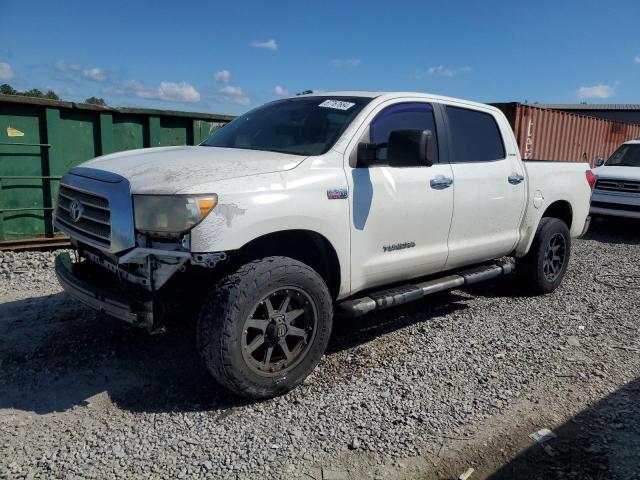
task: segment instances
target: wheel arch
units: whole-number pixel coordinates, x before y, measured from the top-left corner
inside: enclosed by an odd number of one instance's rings
[[[549,205],[546,209],[541,218],[556,218],[563,221],[567,226],[569,230],[571,230],[573,221],[573,210],[571,205],[568,201],[564,200],[557,200]]]
[[[286,256],[299,261],[313,268],[325,281],[333,299],[337,298],[341,289],[341,265],[336,249],[325,236],[315,231],[303,229],[290,229],[267,233],[252,239],[234,252],[233,256],[243,261],[266,256]]]
[[[521,232],[521,237],[515,249],[514,254],[515,257],[521,257],[527,254],[531,246],[536,233],[543,218],[556,218],[564,222],[571,232],[574,221],[574,213],[573,208],[570,202],[566,200],[559,199],[549,203],[540,214],[540,210],[531,207],[525,218]]]

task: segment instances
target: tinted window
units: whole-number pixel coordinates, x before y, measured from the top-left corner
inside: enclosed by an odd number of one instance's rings
[[[453,162],[476,162],[497,160],[505,158],[505,151],[502,139],[497,123],[492,115],[482,112],[461,108],[446,106],[449,123],[453,153]]]
[[[319,155],[328,151],[354,118],[371,99],[364,97],[335,97],[314,96],[287,99],[269,103],[238,117],[215,133],[201,145],[205,146],[272,151],[302,155]]]
[[[628,144],[626,145],[622,145],[619,149],[615,151],[607,161],[605,166],[617,166],[640,167],[640,144]]]
[[[437,162],[437,144],[435,124],[433,110],[431,105],[424,103],[405,103],[391,106],[380,112],[370,125],[370,141],[373,143],[383,144],[388,142],[391,131],[395,130],[412,129],[431,130],[433,137],[434,163]],[[381,148],[377,156],[382,163],[386,163],[387,148]]]

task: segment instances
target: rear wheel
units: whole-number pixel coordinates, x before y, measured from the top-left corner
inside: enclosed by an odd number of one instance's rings
[[[547,217],[542,219],[540,223],[529,252],[523,257],[516,259],[516,275],[521,286],[531,293],[538,294],[545,294],[554,291],[561,283],[567,269],[571,250],[571,240],[568,227],[562,220]]]
[[[318,363],[328,344],[333,314],[331,298],[327,287],[321,277],[310,267],[288,257],[268,257],[248,263],[221,280],[204,306],[198,322],[198,343],[200,352],[210,372],[223,385],[244,397],[265,398],[284,393],[302,382]]]

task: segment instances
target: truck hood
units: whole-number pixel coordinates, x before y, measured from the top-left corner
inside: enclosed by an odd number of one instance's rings
[[[607,165],[593,169],[593,173],[598,177],[596,178],[608,179],[631,180],[640,181],[640,167],[612,166],[605,166]]]
[[[121,152],[100,157],[81,164],[82,168],[73,173],[102,180],[106,177],[102,172],[107,172],[124,177],[129,181],[132,193],[163,194],[175,194],[186,188],[215,181],[287,170],[294,168],[303,161],[306,157],[295,155],[265,151],[213,147],[185,146],[152,148]]]

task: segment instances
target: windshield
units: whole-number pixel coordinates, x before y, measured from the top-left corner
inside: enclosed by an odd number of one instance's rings
[[[255,109],[237,118],[222,128],[216,130],[210,138],[200,145],[204,146],[273,151],[306,156],[324,154],[331,148],[354,118],[371,99],[364,97],[344,97],[315,96],[311,97],[300,97],[276,101]]]
[[[625,144],[615,151],[607,161],[605,165],[608,166],[617,166],[640,167],[640,144]]]

